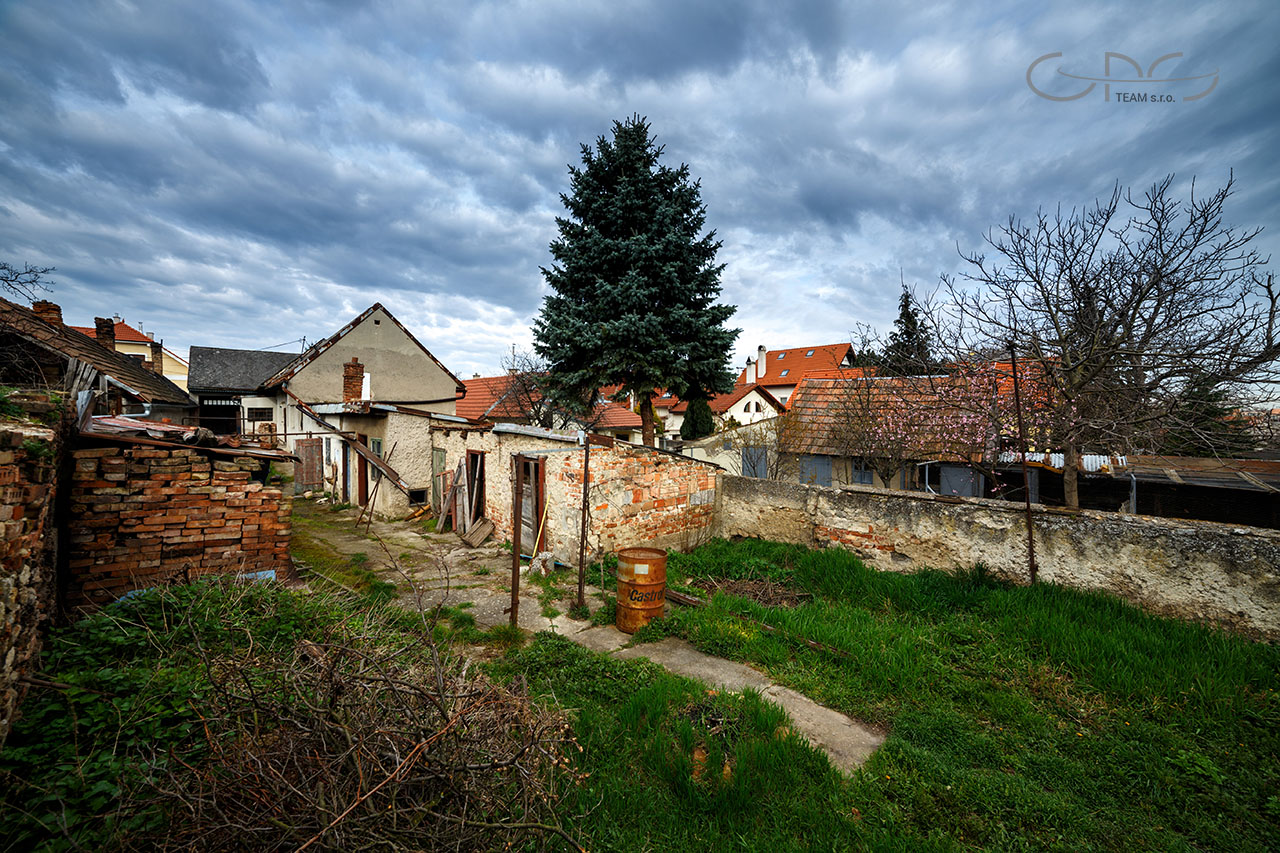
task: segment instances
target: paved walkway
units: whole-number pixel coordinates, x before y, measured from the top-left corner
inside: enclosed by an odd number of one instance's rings
[[[627,659],[645,657],[680,675],[696,679],[717,688],[737,692],[749,687],[782,707],[792,719],[798,732],[827,754],[833,766],[847,773],[859,768],[885,740],[883,735],[850,717],[821,705],[795,691],[772,682],[766,675],[746,665],[702,653],[681,639],[668,637],[659,642],[624,647],[632,638],[611,626],[593,626],[561,616],[551,620],[541,616],[537,600],[521,595],[518,625],[531,631],[554,630],[566,638],[596,651]],[[508,622],[510,616],[502,612],[510,604],[510,596],[492,593],[472,596],[477,624],[487,627]]]

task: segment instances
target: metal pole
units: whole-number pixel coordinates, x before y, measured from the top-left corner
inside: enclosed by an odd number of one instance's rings
[[[585,607],[585,559],[589,494],[589,476],[590,440],[588,434],[584,429],[583,434],[584,450],[582,486],[581,524],[579,558],[578,591],[577,606],[581,608]]]
[[[513,520],[513,540],[510,613],[510,625],[516,626],[518,622],[521,540],[521,535],[523,523],[523,458],[517,455],[513,458],[516,467]]]
[[[1038,570],[1035,553],[1034,540],[1033,519],[1030,496],[1029,478],[1026,460],[1027,450],[1022,410],[1015,348],[1011,340],[1009,346],[1013,376],[1014,398],[1018,427],[1021,463],[1023,478],[1027,533],[1027,541],[1030,581],[1033,585],[1037,579]]]

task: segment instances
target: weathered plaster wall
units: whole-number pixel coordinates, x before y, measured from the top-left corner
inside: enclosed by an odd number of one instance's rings
[[[13,424],[0,429],[0,531],[4,532],[0,548],[0,747],[4,743],[17,708],[26,690],[19,680],[36,668],[42,640],[42,624],[52,615],[54,550],[52,532],[53,490],[58,444],[55,433],[48,429]]]
[[[70,516],[67,521],[70,582],[66,603],[70,606],[98,606],[113,601],[130,590],[149,587],[174,577],[214,573],[249,573],[273,570],[280,576],[291,572],[289,553],[291,499],[280,490],[251,481],[250,472],[261,466],[261,459],[204,456],[195,450],[113,446],[76,450],[70,492]]]
[[[1280,640],[1280,532],[1203,522],[1036,507],[1033,524],[1040,580],[1083,589],[1104,590],[1161,614],[1223,624],[1256,635]],[[766,538],[818,547],[842,547],[857,551],[877,568],[904,572],[926,566],[949,569],[983,562],[996,573],[1024,582],[1027,578],[1026,523],[1022,505],[983,499],[961,499],[865,487],[823,488],[721,475],[716,535]]]
[[[383,310],[377,310],[299,372],[288,384],[292,392],[307,401],[342,401],[343,362],[349,362],[352,357],[357,357],[370,377],[370,395],[375,400],[418,405],[429,410],[449,414],[454,414],[456,386],[443,369],[420,349]],[[444,401],[427,404],[431,400]]]

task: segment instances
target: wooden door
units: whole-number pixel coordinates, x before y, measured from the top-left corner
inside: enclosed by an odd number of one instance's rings
[[[298,439],[295,444],[295,452],[300,461],[295,467],[294,481],[295,485],[295,491],[300,493],[310,490],[321,491],[323,484],[323,474],[321,462],[322,446],[322,439],[318,438]]]
[[[521,537],[522,549],[526,554],[535,555],[541,551],[546,540],[544,489],[543,477],[544,473],[543,460],[534,458],[518,457],[517,464],[523,466],[522,480],[523,490],[521,501]]]
[[[466,491],[468,527],[473,523],[485,516],[485,482],[484,451],[467,451],[466,468],[467,487]]]
[[[444,449],[432,447],[432,486],[431,505],[434,512],[438,514],[442,511],[441,503],[442,499],[442,475],[445,474],[446,456]]]

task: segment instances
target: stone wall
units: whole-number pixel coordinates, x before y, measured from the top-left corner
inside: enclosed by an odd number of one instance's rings
[[[54,551],[51,533],[58,440],[53,430],[13,424],[0,428],[0,528],[4,536],[0,548],[0,747],[5,741],[14,714],[26,690],[20,678],[31,673],[38,662],[43,624],[52,614],[53,600]]]
[[[74,451],[67,534],[70,580],[65,602],[68,607],[104,605],[135,589],[146,588],[171,579],[210,573],[248,573],[272,570],[279,576],[290,574],[289,543],[292,500],[280,490],[251,480],[251,473],[264,467],[261,459],[204,454],[197,450],[115,446]]]
[[[1040,580],[1078,588],[1110,592],[1156,613],[1225,625],[1252,635],[1280,640],[1280,532],[1257,528],[1091,511],[1071,511],[1036,506],[1033,525]],[[717,535],[767,538],[815,547],[843,547],[859,552],[872,567],[905,572],[926,566],[947,570],[982,562],[998,574],[1024,583],[1028,579],[1026,520],[1023,505],[983,499],[964,499],[864,487],[826,488],[722,475],[718,488]]]

